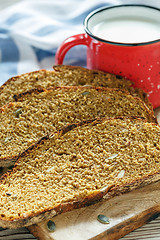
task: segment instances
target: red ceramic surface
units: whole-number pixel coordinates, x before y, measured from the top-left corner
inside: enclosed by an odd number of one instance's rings
[[[64,41],[58,50],[56,54],[55,64],[62,64],[64,59],[65,55],[70,48],[76,45],[82,44],[87,46],[87,67],[90,69],[97,69],[112,73],[123,76],[129,79],[135,83],[134,86],[141,88],[148,93],[149,99],[152,103],[154,108],[160,106],[160,40],[156,41],[142,44],[116,44],[109,42],[105,41],[101,41],[90,35],[92,34],[84,33],[85,34],[80,34],[70,37]]]

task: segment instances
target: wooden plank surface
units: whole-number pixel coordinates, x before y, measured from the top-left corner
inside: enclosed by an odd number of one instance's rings
[[[120,239],[123,240],[160,240],[160,217],[158,217],[158,218],[146,224],[132,232],[131,232],[127,235]]]
[[[12,230],[14,229],[4,229],[0,228],[0,240],[23,240],[21,239],[25,240],[23,239],[28,240],[32,240],[36,238],[30,233],[28,229],[24,228],[16,229]]]

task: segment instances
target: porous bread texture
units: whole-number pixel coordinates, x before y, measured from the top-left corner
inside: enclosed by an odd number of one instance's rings
[[[92,204],[96,200],[103,198],[109,198],[120,193],[132,190],[144,185],[160,179],[160,127],[156,124],[144,122],[142,119],[104,119],[93,122],[76,127],[75,125],[49,135],[45,137],[25,153],[19,158],[13,171],[4,175],[0,185],[0,226],[9,228],[13,228],[27,226],[49,218],[54,215],[77,208]]]
[[[103,71],[87,69],[82,67],[77,66],[61,65],[57,65],[53,66],[53,68],[58,75],[60,79],[65,79],[68,81],[64,84],[66,85],[70,85],[75,86],[79,85],[83,86],[85,85],[89,85],[97,87],[98,86],[102,87],[115,88],[123,88],[128,89],[133,83],[127,79],[126,79],[121,76],[113,74],[108,73]]]
[[[147,96],[142,90],[138,89],[131,88],[132,82],[121,77],[113,74],[106,73],[101,71],[93,70],[85,69],[87,68],[69,66],[63,65],[54,66],[54,71],[45,70],[41,70],[24,74],[14,77],[10,79],[4,84],[0,88],[0,99],[1,103],[0,106],[2,106],[8,102],[13,100],[13,95],[21,93],[29,90],[33,88],[45,88],[57,86],[78,85],[89,85],[105,87],[118,88],[123,88],[129,91],[132,95],[137,96],[144,100],[148,107],[152,110],[152,106],[148,100]]]
[[[0,91],[1,106],[5,105],[9,101],[13,102],[13,95],[22,93],[29,90],[33,88],[45,88],[57,86],[78,85],[82,85],[91,84],[92,80],[94,84],[96,81],[98,86],[113,87],[128,88],[132,83],[128,80],[126,80],[115,75],[98,71],[90,70],[80,67],[76,67],[64,66],[64,68],[57,66],[54,71],[46,70],[42,69],[42,70],[32,72],[23,74],[9,79],[6,83],[1,86]]]
[[[39,91],[34,89],[28,92],[15,96],[16,102],[11,103],[1,108],[0,119],[0,166],[8,166],[13,164],[17,157],[21,153],[40,138],[46,134],[57,129],[59,129],[68,124],[81,122],[82,121],[99,117],[101,118],[108,116],[112,117],[115,116],[137,116],[145,118],[148,122],[156,121],[152,111],[151,113],[144,103],[139,98],[135,98],[125,91],[113,89],[78,87],[59,87],[46,90],[39,89]]]
[[[128,91],[134,96],[136,97],[140,97],[146,104],[150,110],[153,110],[153,107],[148,98],[146,93],[140,88],[133,88],[134,84],[134,83],[123,77],[119,75],[116,75],[108,73],[101,71],[88,69],[80,67],[75,66],[61,65],[57,65],[52,67],[58,74],[59,72],[59,78],[63,78],[68,79],[68,85],[83,85],[89,85],[97,87],[97,86],[111,88],[123,88]]]

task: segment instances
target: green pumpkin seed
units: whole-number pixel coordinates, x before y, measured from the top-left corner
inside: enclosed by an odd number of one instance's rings
[[[13,194],[11,193],[6,192],[7,197],[8,196],[11,196]]]
[[[47,227],[49,231],[53,231],[52,232],[56,230],[56,225],[53,221],[49,220],[47,224]]]
[[[98,221],[104,224],[109,224],[110,222],[108,217],[104,215],[100,214],[99,214],[97,218]]]
[[[83,92],[82,95],[84,96],[90,94],[90,93],[86,91],[87,92]]]
[[[16,110],[15,113],[16,118],[19,118],[19,115],[22,114],[22,109],[20,108]]]

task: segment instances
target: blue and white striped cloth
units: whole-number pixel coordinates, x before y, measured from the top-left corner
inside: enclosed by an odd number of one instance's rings
[[[116,4],[129,3],[143,3],[154,6],[159,5],[160,1],[158,0],[137,0],[132,1],[118,0],[63,0],[24,0],[0,12],[0,85],[4,83],[10,77],[27,72],[37,70],[42,68],[51,69],[54,64],[54,59],[57,48],[62,42],[66,38],[72,35],[84,32],[83,27],[83,20],[90,12],[100,7]],[[69,51],[66,56],[64,63],[74,65],[85,66],[86,63],[85,46],[77,46]]]

